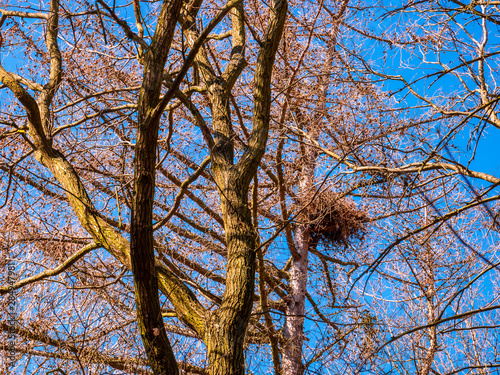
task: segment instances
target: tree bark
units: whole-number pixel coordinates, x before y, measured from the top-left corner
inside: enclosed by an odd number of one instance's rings
[[[305,369],[302,359],[302,350],[304,338],[304,326],[305,304],[308,274],[308,258],[310,242],[309,225],[305,223],[306,219],[302,219],[304,222],[298,226],[295,232],[295,246],[296,252],[292,252],[292,262],[289,273],[290,277],[290,289],[289,298],[287,302],[285,323],[283,332],[284,342],[282,349],[283,375],[302,375]],[[325,113],[329,84],[329,77],[335,51],[340,21],[344,16],[349,0],[344,0],[340,6],[336,15],[333,20],[333,25],[327,43],[326,57],[318,83],[319,100],[315,112],[312,125],[303,124],[305,128],[309,127],[310,139],[316,140],[320,132],[323,114]],[[303,161],[299,190],[301,196],[305,198],[303,203],[307,204],[307,198],[313,188],[316,164],[318,155],[316,149],[309,147],[303,151]]]
[[[302,360],[302,349],[304,338],[303,330],[304,326],[305,304],[308,272],[307,268],[308,264],[309,244],[310,240],[309,227],[307,223],[298,226],[295,233],[295,239],[297,252],[296,257],[292,258],[292,264],[289,272],[290,278],[289,282],[290,288],[289,299],[286,306],[286,315],[284,328],[283,332],[284,340],[282,351],[283,374],[290,375],[302,375],[304,371],[304,366]],[[300,184],[300,189],[303,195],[313,186],[316,156],[311,155],[310,164],[303,169],[303,174]]]
[[[236,6],[232,11],[233,29],[233,45],[230,62],[221,76],[217,76],[209,60],[205,49],[201,48],[196,58],[196,62],[209,93],[212,111],[212,131],[214,135],[214,143],[209,145],[213,178],[218,186],[222,209],[228,257],[226,268],[226,287],[221,306],[215,311],[207,314],[204,340],[207,346],[210,375],[241,375],[245,374],[244,361],[244,340],[252,309],[255,284],[257,240],[257,233],[253,225],[252,215],[248,205],[248,195],[250,183],[255,174],[266,147],[269,131],[271,96],[271,76],[276,52],[281,38],[288,5],[286,0],[277,0],[270,5],[269,24],[258,55],[255,77],[253,127],[249,140],[249,146],[237,163],[234,162],[234,134],[229,105],[231,88],[244,67],[244,45],[243,6]],[[187,23],[183,25],[191,45],[197,37],[194,25]],[[194,14],[186,15],[187,20],[194,19]],[[196,12],[196,6],[191,12]]]
[[[209,371],[210,375],[235,374],[244,374],[244,340],[252,308],[255,282],[256,260],[255,250],[257,246],[255,233],[252,223],[251,211],[248,207],[248,190],[243,189],[243,185],[238,185],[233,189],[227,189],[224,194],[227,198],[226,204],[225,221],[226,237],[228,244],[228,258],[226,282],[226,289],[224,293],[222,304],[218,310],[208,315],[207,320],[207,330],[205,338],[210,366]]]
[[[178,374],[178,368],[174,354],[166,333],[160,308],[156,267],[153,230],[153,210],[155,186],[156,160],[156,152],[160,118],[151,116],[158,103],[163,80],[163,72],[181,8],[182,0],[168,1],[164,0],[151,45],[145,52],[143,82],[140,93],[138,107],[138,127],[135,154],[134,189],[134,197],[132,206],[130,254],[132,271],[134,277],[135,295],[138,327],[151,368],[155,375]]]
[[[43,124],[50,124],[50,111],[42,111],[38,103],[21,85],[15,78],[0,65],[0,81],[8,87],[23,106],[27,114],[29,134],[31,139],[35,158],[43,165],[48,168],[65,192],[69,203],[83,228],[91,235],[96,243],[100,244],[124,265],[131,270],[129,241],[123,237],[121,233],[100,216],[77,173],[71,164],[62,153],[55,149],[47,138]],[[156,271],[159,277],[159,288],[170,300],[174,304],[179,319],[202,335],[204,331],[204,308],[185,284],[160,263],[156,261]],[[61,75],[60,52],[53,46],[50,50],[51,54],[51,78],[48,84],[44,86],[42,93],[45,99],[43,105],[50,106]],[[47,32],[52,34],[50,41],[57,41],[58,25],[50,25]],[[50,9],[54,9],[58,4],[57,0],[52,0]],[[48,22],[56,22],[58,17],[51,17]]]
[[[249,146],[238,162],[234,165],[233,132],[229,107],[230,90],[245,65],[243,56],[244,48],[243,8],[234,11],[235,33],[231,61],[223,75],[212,80],[213,76],[207,75],[213,108],[213,130],[216,135],[214,144],[209,144],[214,178],[219,188],[228,254],[226,288],[221,306],[208,314],[191,291],[154,257],[152,214],[155,184],[156,146],[161,109],[164,103],[159,101],[164,66],[178,15],[177,7],[182,0],[164,1],[151,47],[144,50],[144,78],[139,101],[134,183],[134,196],[131,225],[131,244],[98,213],[76,171],[62,153],[55,149],[47,137],[50,111],[43,111],[42,105],[49,108],[61,76],[60,54],[56,47],[50,50],[53,69],[51,84],[45,87],[47,99],[41,105],[0,65],[0,79],[15,95],[27,111],[29,132],[37,160],[49,169],[65,191],[69,202],[84,229],[100,244],[132,271],[134,275],[139,330],[154,374],[178,374],[177,365],[165,332],[159,306],[158,288],[164,292],[174,306],[178,317],[203,337],[206,344],[211,375],[244,374],[244,340],[252,309],[255,284],[257,237],[248,203],[248,190],[265,150],[269,131],[271,96],[271,78],[276,52],[281,38],[287,11],[287,0],[278,0],[271,4],[269,22],[258,56],[255,77],[253,129],[249,141]],[[48,31],[52,33],[50,41],[57,41],[57,25],[51,25]],[[52,22],[57,22],[57,17],[51,17]],[[57,0],[51,2],[57,5]]]

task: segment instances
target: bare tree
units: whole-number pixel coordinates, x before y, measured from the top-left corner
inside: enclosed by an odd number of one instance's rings
[[[137,107],[137,140],[134,146],[135,172],[130,222],[131,244],[105,219],[99,214],[79,175],[70,162],[53,144],[54,123],[52,102],[62,82],[63,60],[58,41],[60,4],[58,0],[53,0],[47,13],[34,14],[2,11],[2,21],[9,16],[32,16],[46,21],[45,46],[49,60],[50,79],[45,85],[38,84],[40,93],[36,99],[21,85],[26,80],[1,68],[1,80],[21,104],[27,115],[28,142],[37,160],[50,171],[62,188],[82,227],[102,246],[133,272],[134,278],[138,325],[152,371],[156,374],[177,373],[177,364],[163,325],[158,295],[158,287],[166,294],[176,310],[178,317],[196,331],[207,344],[210,373],[225,373],[238,374],[244,372],[243,341],[251,310],[255,272],[255,253],[257,245],[248,204],[248,188],[265,148],[269,128],[270,82],[274,56],[279,43],[287,9],[286,1],[278,1],[270,7],[267,30],[263,36],[256,63],[254,99],[254,120],[247,150],[234,165],[233,129],[229,114],[229,98],[232,87],[245,65],[242,8],[238,1],[226,3],[204,29],[197,32],[196,17],[202,3],[184,4],[185,10],[181,12],[181,1],[163,2],[155,22],[156,28],[149,43],[143,38],[142,17],[139,3],[134,5],[138,30],[137,35],[105,2],[98,2],[103,9],[89,9],[102,22],[103,17],[110,18],[131,40],[136,42],[144,69]],[[212,130],[203,127],[210,156],[214,181],[220,194],[227,250],[227,271],[225,292],[219,308],[207,312],[191,291],[169,270],[154,259],[153,210],[158,132],[160,120],[167,106],[175,95],[185,97],[178,88],[196,59],[212,104]],[[232,9],[232,34],[233,46],[228,67],[220,76],[215,73],[206,59],[205,43],[209,34]],[[174,78],[165,66],[178,22],[190,40],[190,51]],[[161,96],[162,81],[166,79],[168,90]],[[102,36],[106,38],[105,27]]]
[[[496,127],[497,43],[493,32],[498,16],[495,3],[473,4],[425,2],[390,8],[350,1],[292,2],[193,1],[72,3],[56,0],[38,6],[5,2],[1,7],[1,114],[1,222],[2,279],[0,283],[4,365],[8,365],[11,346],[16,352],[12,373],[120,374],[179,373],[218,374],[273,373],[277,374],[387,372],[438,374],[498,368],[496,314],[497,178],[472,161],[490,125]],[[15,306],[16,325],[8,324],[6,311]],[[16,305],[7,297],[16,291]]]

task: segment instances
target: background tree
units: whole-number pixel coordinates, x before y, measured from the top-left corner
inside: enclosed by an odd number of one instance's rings
[[[2,250],[15,266],[18,307],[15,346],[17,352],[15,373],[155,373],[168,372],[205,373],[255,373],[350,372],[453,373],[496,368],[497,357],[495,245],[497,241],[495,210],[497,177],[482,169],[487,165],[463,162],[481,151],[488,125],[495,125],[496,73],[496,4],[421,3],[392,8],[350,2],[289,2],[287,14],[283,3],[239,2],[65,3],[54,0],[49,5],[7,4],[2,8],[2,141],[3,201]],[[8,296],[7,271],[3,266],[2,293]],[[3,314],[0,328],[5,336],[9,328]]]

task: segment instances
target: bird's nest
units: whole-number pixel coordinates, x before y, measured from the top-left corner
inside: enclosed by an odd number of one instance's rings
[[[322,243],[335,246],[342,245],[346,246],[350,241],[356,240],[361,240],[365,231],[365,225],[368,220],[367,213],[358,209],[353,201],[345,198],[340,198],[336,193],[329,191],[325,191],[316,195],[312,201],[309,197],[307,206],[303,212],[301,221],[307,222],[309,226],[310,238],[314,244]]]

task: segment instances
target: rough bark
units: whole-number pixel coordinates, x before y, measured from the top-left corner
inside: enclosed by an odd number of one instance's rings
[[[138,128],[135,152],[134,189],[134,197],[132,206],[130,255],[132,271],[134,277],[135,295],[138,327],[151,368],[155,375],[166,374],[178,374],[177,363],[164,326],[160,307],[158,291],[158,280],[156,272],[153,226],[153,209],[155,185],[156,153],[159,125],[159,118],[151,116],[158,103],[163,79],[163,72],[181,8],[182,0],[173,1],[164,1],[161,10],[151,45],[145,52],[143,82],[140,93],[138,107]]]
[[[226,287],[220,308],[213,312],[207,314],[204,339],[207,346],[210,374],[244,374],[244,339],[252,308],[255,283],[257,236],[252,220],[252,215],[248,205],[248,193],[251,180],[254,176],[265,149],[269,130],[271,95],[271,77],[275,56],[281,37],[287,10],[287,0],[280,0],[271,4],[269,24],[258,57],[255,77],[253,129],[249,141],[249,146],[238,162],[234,164],[233,126],[231,120],[229,103],[231,88],[245,65],[244,56],[243,8],[237,6],[233,12],[233,45],[231,60],[222,76],[217,76],[211,66],[205,50],[201,48],[196,61],[209,92],[212,108],[212,124],[215,144],[211,148],[212,172],[219,191],[223,215],[228,257],[226,269]],[[196,38],[192,25],[185,24],[185,29],[191,42]]]
[[[0,81],[8,87],[23,106],[27,114],[29,134],[34,150],[35,158],[43,165],[48,168],[64,190],[71,206],[82,227],[91,235],[96,243],[100,243],[105,248],[127,268],[131,269],[130,256],[130,243],[121,234],[99,215],[76,171],[64,155],[53,147],[48,140],[42,123],[50,123],[49,112],[42,113],[37,102],[21,85],[15,78],[15,76],[7,71],[0,64]],[[203,334],[203,323],[204,309],[191,291],[174,275],[157,261],[156,267],[159,278],[159,288],[170,300],[174,304],[178,317],[186,324],[194,329],[201,335]],[[62,72],[60,68],[52,75],[58,80]],[[57,51],[52,48],[54,59],[51,54],[51,62],[58,58]],[[58,85],[46,85],[42,90],[51,90]],[[46,105],[51,106],[51,96],[46,94]],[[49,27],[48,32],[57,33],[58,27]],[[53,35],[51,40],[58,40]]]
[[[138,119],[139,127],[136,148],[133,213],[131,227],[131,244],[98,213],[76,171],[63,154],[53,147],[48,136],[50,129],[50,106],[61,78],[62,68],[60,52],[49,43],[57,43],[57,17],[50,17],[47,43],[51,56],[51,80],[43,89],[39,103],[22,87],[12,75],[0,66],[0,79],[15,95],[27,111],[29,133],[37,160],[49,169],[66,193],[67,198],[83,228],[91,234],[95,242],[100,244],[134,273],[139,328],[150,364],[155,374],[174,374],[178,372],[159,312],[158,288],[167,296],[174,306],[178,317],[197,332],[206,342],[211,374],[244,374],[244,340],[253,304],[256,267],[257,236],[248,204],[248,190],[265,150],[269,129],[271,97],[271,77],[275,56],[281,37],[287,10],[287,0],[279,0],[271,4],[268,27],[259,52],[255,76],[254,105],[254,122],[248,148],[238,162],[234,164],[233,132],[229,107],[230,90],[245,65],[244,54],[243,9],[240,5],[233,12],[234,38],[230,64],[222,75],[214,78],[211,72],[205,72],[212,100],[214,144],[209,144],[214,179],[219,187],[227,247],[227,265],[226,288],[220,308],[208,314],[191,291],[154,257],[152,215],[156,142],[161,109],[164,108],[165,97],[159,101],[161,79],[175,23],[164,23],[175,18],[177,1],[164,3],[152,45],[144,50],[144,82],[140,94]],[[53,10],[58,4],[58,0],[52,0]],[[201,47],[200,38],[193,42]],[[198,56],[204,56],[201,48]],[[170,89],[175,90],[175,81]]]
[[[207,330],[205,336],[210,367],[209,374],[244,374],[244,362],[243,343],[253,303],[255,272],[256,264],[255,260],[256,238],[248,205],[247,191],[243,190],[243,185],[237,185],[232,189],[226,189],[224,193],[227,197],[225,213],[225,222],[226,238],[228,245],[228,257],[226,281],[226,288],[220,308],[207,316]]]

